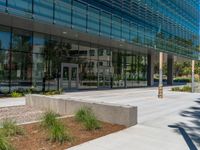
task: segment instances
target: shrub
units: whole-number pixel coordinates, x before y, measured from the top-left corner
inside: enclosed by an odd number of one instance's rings
[[[52,111],[48,111],[46,112],[45,112],[42,118],[42,126],[49,128],[50,128],[56,124],[57,123],[57,119],[56,119],[59,115],[55,113]]]
[[[57,122],[50,128],[49,132],[50,130],[50,140],[53,142],[60,142],[61,144],[65,141],[71,141],[72,139],[72,138],[63,124],[59,122]]]
[[[92,112],[92,110],[91,109],[87,107],[84,107],[80,109],[76,112],[75,117],[75,119],[80,122],[84,122],[87,116],[93,115]]]
[[[24,134],[24,132],[23,128],[17,125],[16,122],[9,119],[7,119],[3,121],[2,126],[2,134],[6,136],[9,136],[22,135]]]
[[[81,108],[75,115],[75,118],[77,121],[82,122],[87,130],[95,130],[100,128],[100,122],[99,122],[94,114],[91,109],[87,107],[85,107]]]
[[[192,90],[193,89],[189,86],[183,86],[182,88],[180,87],[176,87],[172,88],[172,91],[176,91],[185,92],[191,92]]]
[[[171,89],[173,90],[171,91],[180,91],[180,87],[175,87]]]
[[[23,93],[18,92],[14,91],[11,93],[11,97],[16,97],[14,98],[21,97],[23,96]]]
[[[5,135],[0,134],[0,150],[14,150],[14,148],[12,146],[9,142],[7,138],[8,137],[3,136]]]
[[[183,92],[191,92],[192,90],[193,89],[189,86],[184,86],[182,89]]]
[[[53,91],[48,91],[44,92],[44,95],[57,95],[62,94],[62,90],[51,90]]]
[[[88,116],[85,118],[84,125],[86,129],[90,131],[93,130],[100,129],[100,127],[101,127],[99,122],[94,115],[89,115],[91,116]]]

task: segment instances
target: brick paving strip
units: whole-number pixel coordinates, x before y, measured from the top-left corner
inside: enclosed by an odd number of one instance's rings
[[[43,111],[33,107],[27,106],[16,106],[12,107],[6,107],[0,108],[0,122],[1,122],[6,119],[10,119],[14,120],[18,123],[20,124],[23,123],[34,121],[36,121],[40,119],[43,113]]]

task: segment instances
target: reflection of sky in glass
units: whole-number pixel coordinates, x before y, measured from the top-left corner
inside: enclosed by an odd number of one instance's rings
[[[10,33],[8,32],[2,32],[1,30],[0,35],[0,41],[1,49],[9,49],[10,39]]]
[[[195,51],[196,47],[199,43],[199,1],[193,0],[162,0],[158,1],[152,0],[136,0],[132,1],[128,0],[79,0],[57,0],[54,4],[52,0],[34,0],[34,4],[32,7],[32,0],[8,0],[8,12],[15,15],[19,15],[24,17],[56,24],[72,28],[85,32],[131,43],[138,43],[153,48],[156,44],[158,48],[168,51],[190,56],[194,54],[190,51]],[[0,11],[5,11],[6,0],[0,0]]]

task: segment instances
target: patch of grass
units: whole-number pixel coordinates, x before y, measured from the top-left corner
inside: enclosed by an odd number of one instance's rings
[[[175,91],[180,91],[180,87],[174,87],[170,90]]]
[[[8,137],[6,137],[2,134],[0,134],[0,150],[14,150],[14,149],[10,143],[9,142],[7,138]]]
[[[191,92],[192,90],[193,89],[189,86],[184,86],[182,87],[175,87],[170,90],[174,91],[185,92]]]
[[[75,119],[80,122],[84,122],[85,121],[87,116],[93,115],[92,112],[93,111],[89,108],[87,107],[83,107],[81,108],[77,111],[75,115]]]
[[[72,137],[71,136],[65,127],[61,122],[58,122],[56,123],[51,127],[49,131],[50,135],[50,140],[53,142],[58,142],[62,144],[63,142],[68,141],[72,141]]]
[[[50,90],[52,91],[47,91],[42,94],[49,96],[47,95],[58,95],[62,94],[63,91],[61,90]]]
[[[16,91],[14,91],[11,93],[11,97],[17,98],[20,97],[24,96],[24,94]]]
[[[78,121],[83,123],[86,129],[92,131],[90,130],[95,130],[101,128],[100,122],[98,121],[96,117],[92,111],[92,109],[87,107],[84,107],[80,109],[75,115],[75,119]]]
[[[9,136],[24,135],[25,132],[23,128],[17,125],[16,122],[10,119],[7,119],[3,121],[2,126],[1,133],[6,136],[11,137]]]
[[[65,129],[65,127],[57,118],[59,115],[55,113],[52,111],[47,111],[42,118],[42,123],[41,123],[44,128],[47,128],[47,130],[49,133],[49,137],[50,141],[55,142],[60,142],[61,144],[66,141],[71,141],[72,139],[71,135],[68,132],[66,127]]]
[[[45,112],[42,118],[42,126],[45,127],[50,128],[56,124],[57,123],[57,119],[56,118],[60,116],[52,111],[48,111],[46,112]]]
[[[91,115],[86,117],[84,122],[83,122],[86,129],[90,131],[94,130],[99,129],[101,128],[100,123],[96,118],[94,115]]]
[[[193,89],[189,86],[184,86],[182,89],[183,92],[191,92],[192,90]]]

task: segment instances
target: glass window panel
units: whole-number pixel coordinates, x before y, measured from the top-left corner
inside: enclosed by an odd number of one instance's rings
[[[124,69],[126,82],[126,87],[132,87],[133,85],[134,76],[133,67],[133,63],[132,65],[133,61],[133,54],[130,52],[126,52],[125,57],[125,65]]]
[[[125,41],[130,41],[130,33],[129,22],[127,21],[123,21],[122,24],[122,39]]]
[[[112,38],[121,39],[121,18],[120,18],[113,16],[112,19]]]
[[[8,5],[9,9],[8,9],[10,13],[12,13],[16,15],[21,15],[29,17],[29,18],[32,17],[32,0],[8,0]]]
[[[88,45],[84,45],[83,44],[79,45],[79,53],[84,53],[88,55],[80,55],[79,58],[79,72],[80,88],[83,89],[97,88],[97,71],[98,73],[97,66],[98,66],[97,63],[98,63],[95,57],[96,56],[90,56],[90,54],[91,48],[89,44]],[[97,50],[96,48],[92,48],[93,52],[94,50],[96,55],[97,54]]]
[[[123,51],[121,52],[122,51],[113,50],[112,53],[112,66],[113,80],[112,78],[113,82],[113,87],[125,87],[124,76],[124,56]]]
[[[55,4],[55,20],[56,24],[66,25],[67,26],[71,26],[71,0],[57,0]]]
[[[46,58],[44,52],[45,48],[46,50],[46,45],[48,41],[48,37],[42,34],[34,33],[33,42],[33,53],[32,57],[33,61],[32,70],[32,84],[35,88],[38,91],[42,91],[43,82],[43,78],[45,77],[45,61],[46,63],[45,58]]]
[[[33,53],[44,53],[45,45],[48,39],[44,34],[42,34],[34,33],[33,42]]]
[[[10,49],[10,43],[11,39],[10,41],[11,37],[10,29],[9,28],[3,27],[0,26],[0,49],[4,50],[2,49],[6,50]]]
[[[138,43],[138,32],[137,25],[135,24],[131,24],[130,27],[130,40],[133,42]]]
[[[5,94],[9,92],[9,78],[10,62],[9,64],[10,60],[10,52],[8,51],[0,51],[0,93]]]
[[[101,32],[100,31],[101,35],[104,35],[110,37],[111,31],[111,14],[109,14],[105,12],[101,12],[101,28],[100,26]]]
[[[30,52],[32,49],[32,39],[31,32],[26,32],[28,31],[14,29],[13,32],[12,47],[13,50],[15,51],[19,51]]]
[[[36,19],[39,19],[50,22],[53,22],[53,1],[51,0],[34,0],[34,14]]]
[[[31,81],[32,73],[32,55],[31,53],[17,52],[12,52],[11,70],[11,91],[16,90],[23,90],[31,87],[32,83]]]
[[[91,32],[99,34],[99,18],[100,20],[99,16],[100,18],[99,12],[100,11],[94,8],[90,7],[88,9],[88,31]]]
[[[42,91],[43,85],[43,79],[45,76],[45,62],[44,64],[45,60],[44,60],[45,58],[43,54],[33,54],[32,57],[33,62],[32,67],[32,84],[37,91]]]
[[[73,27],[78,28],[76,29],[86,30],[86,10],[87,6],[86,5],[76,1],[74,1],[73,4]]]
[[[3,12],[5,11],[6,1],[7,0],[0,0],[0,11],[4,11]]]

